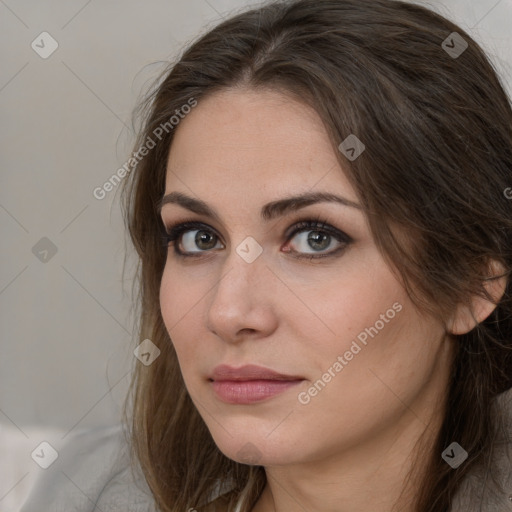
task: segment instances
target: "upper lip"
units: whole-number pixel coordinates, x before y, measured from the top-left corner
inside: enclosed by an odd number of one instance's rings
[[[265,380],[283,380],[287,381],[296,380],[303,380],[302,377],[290,375],[282,374],[268,368],[256,365],[247,365],[237,368],[222,364],[214,368],[214,369],[209,378],[215,381],[221,381],[225,380],[238,381]]]

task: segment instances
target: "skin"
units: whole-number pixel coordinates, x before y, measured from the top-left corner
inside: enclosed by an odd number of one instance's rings
[[[317,203],[268,222],[260,220],[260,208],[268,202],[304,192],[330,192],[357,203],[358,198],[338,162],[336,153],[316,112],[280,92],[239,89],[221,91],[199,101],[198,106],[179,123],[169,155],[165,194],[176,191],[201,199],[217,211],[221,222],[189,211],[176,204],[164,204],[161,214],[165,226],[189,220],[205,222],[213,237],[211,245],[196,245],[193,238],[181,243],[181,250],[202,252],[199,258],[179,259],[170,246],[161,284],[160,300],[163,319],[176,350],[186,387],[220,450],[229,458],[246,464],[242,449],[252,442],[258,465],[264,465],[268,482],[253,512],[344,512],[391,511],[400,494],[411,466],[423,467],[412,451],[425,428],[431,438],[440,426],[454,347],[441,323],[417,310],[374,244],[363,210],[334,203]],[[215,366],[222,363],[237,367],[251,362],[282,373],[301,376],[304,380],[297,386],[258,404],[234,405],[220,401],[207,378]],[[307,391],[349,348],[359,333],[374,325],[396,302],[403,307],[306,405],[298,401],[298,393]],[[307,236],[316,228],[307,228],[287,240],[286,230],[300,220],[319,217],[354,240],[340,253],[314,260],[296,258],[298,254],[327,254],[341,245],[333,238],[319,249],[307,244]],[[248,235],[255,239],[264,252],[249,264],[235,250]],[[413,511],[408,499],[418,490],[414,481],[404,494],[403,512]]]

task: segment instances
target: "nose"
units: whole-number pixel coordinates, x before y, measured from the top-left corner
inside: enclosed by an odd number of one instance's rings
[[[222,265],[218,279],[208,299],[207,312],[207,329],[226,342],[235,343],[249,335],[253,338],[265,337],[271,334],[277,327],[276,308],[277,297],[275,291],[276,279],[268,267],[263,253],[250,263],[238,254],[234,246],[232,252]]]

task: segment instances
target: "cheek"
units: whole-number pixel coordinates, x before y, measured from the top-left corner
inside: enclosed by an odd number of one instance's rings
[[[174,263],[170,255],[169,259],[165,266],[162,277],[159,296],[162,315],[167,328],[170,334],[179,329],[185,324],[189,327],[199,326],[197,319],[202,307],[203,301],[210,287],[209,283],[211,279],[199,266],[192,269],[183,268]]]
[[[208,288],[201,285],[194,286],[194,281],[189,279],[182,273],[170,268],[170,265],[166,265],[163,274],[160,289],[160,305],[162,317],[166,328],[177,354],[181,366],[186,369],[187,365],[185,363],[193,358],[193,352],[196,347],[194,343],[190,343],[191,339],[200,339],[199,331],[201,327],[200,319],[201,301]]]
[[[384,263],[376,260],[371,262],[372,271],[366,270],[368,266],[348,269],[334,279],[327,280],[319,286],[309,298],[309,303],[316,316],[295,313],[295,318],[303,333],[314,333],[316,328],[316,336],[307,336],[302,338],[314,340],[319,360],[327,355],[331,358],[350,349],[353,341],[359,338],[361,346],[372,338],[371,334],[388,332],[400,322],[403,313],[397,311],[408,299],[403,289]]]
[[[171,273],[167,270],[167,264],[164,270],[160,286],[160,294],[159,294],[161,314],[168,333],[172,338],[172,333],[173,327],[176,323],[179,317],[178,314],[177,307],[179,303],[176,298],[175,290],[179,288],[179,283],[176,282],[176,279],[171,279]]]
[[[311,446],[319,446],[328,453],[336,447],[354,445],[374,435],[406,414],[409,419],[426,417],[426,413],[417,400],[428,387],[435,368],[442,333],[427,322],[422,322],[410,304],[404,298],[401,311],[380,330],[368,335],[366,345],[358,341],[357,334],[376,324],[374,318],[366,325],[361,321],[357,328],[340,337],[336,344],[320,345],[316,351],[311,350],[309,361],[313,361],[310,381],[301,389],[302,395],[297,397],[296,412],[293,428],[298,434],[306,431]],[[387,310],[377,308],[378,312]]]
[[[168,265],[166,263],[162,276],[160,287],[160,292],[159,297],[162,316],[168,332],[177,319],[178,318],[176,308],[177,304],[175,290],[179,288],[180,283],[176,281],[175,275],[171,274],[168,269]]]
[[[318,321],[310,323],[312,317],[295,313],[295,328],[306,348],[304,353],[310,370],[308,386],[314,386],[316,390],[311,390],[313,399],[317,404],[329,402],[336,409],[362,412],[360,403],[373,404],[377,408],[386,403],[385,397],[396,400],[379,378],[395,389],[401,390],[410,382],[426,380],[430,366],[434,364],[434,348],[442,333],[429,322],[419,316],[403,288],[388,268],[382,263],[375,262],[371,272],[355,272],[327,285],[322,286],[313,297]],[[417,371],[418,362],[422,362],[423,370]]]
[[[408,379],[412,372],[412,361],[423,361],[427,364],[434,342],[441,333],[419,316],[405,291],[390,272],[382,271],[377,278],[359,280],[357,286],[348,286],[344,289],[332,289],[330,294],[323,297],[323,317],[334,333],[322,340],[317,340],[316,361],[322,365],[317,369],[325,372],[337,362],[338,373],[343,376],[337,380],[353,388],[369,386],[368,379],[375,381],[380,371],[390,383]],[[370,389],[375,390],[372,384]]]

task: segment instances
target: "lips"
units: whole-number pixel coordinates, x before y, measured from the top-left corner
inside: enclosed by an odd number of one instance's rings
[[[282,374],[268,368],[256,365],[247,365],[237,368],[222,364],[216,367],[215,368],[209,378],[214,381],[249,381],[260,380],[283,381],[292,381],[303,380],[303,377],[292,375]]]
[[[275,371],[265,367],[254,365],[248,365],[236,368],[225,365],[219,365],[213,371],[209,379],[211,383],[212,388],[220,400],[228,404],[247,405],[267,400],[280,394],[302,382],[304,378],[299,376],[284,374]]]

